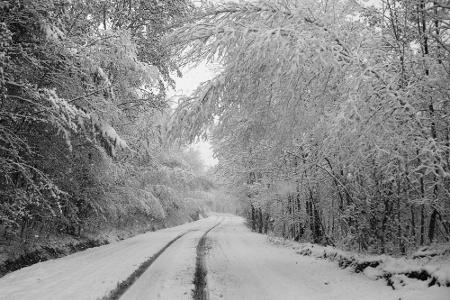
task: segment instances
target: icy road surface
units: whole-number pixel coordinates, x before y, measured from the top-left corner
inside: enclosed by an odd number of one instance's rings
[[[122,295],[120,299],[192,299],[193,282],[196,266],[197,246],[204,235],[207,253],[203,258],[208,272],[206,278],[206,290],[211,300],[216,299],[249,300],[253,299],[308,300],[333,299],[359,300],[384,299],[389,300],[450,299],[449,288],[437,288],[411,287],[394,291],[381,280],[375,281],[369,279],[362,274],[356,274],[338,268],[336,264],[324,260],[298,255],[291,249],[271,244],[264,235],[253,233],[245,227],[243,218],[227,216],[213,216],[203,220],[164,230],[144,234],[116,243],[86,250],[66,257],[37,264],[9,274],[0,279],[0,299],[10,300],[31,299],[101,299],[117,287],[117,283],[124,281],[144,262],[154,257],[151,264]],[[205,236],[206,231],[218,225]]]

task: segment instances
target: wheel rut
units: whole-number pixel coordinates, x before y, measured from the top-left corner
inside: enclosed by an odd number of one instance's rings
[[[116,288],[110,292],[107,296],[103,297],[102,300],[116,300],[120,298],[133,284],[158,258],[162,254],[175,242],[182,237],[188,233],[192,232],[194,230],[189,230],[177,236],[169,242],[154,255],[145,261],[126,279],[118,284]]]
[[[194,283],[195,287],[192,292],[193,300],[209,300],[209,294],[207,280],[207,269],[205,257],[208,251],[206,243],[207,241],[207,234],[221,224],[222,220],[217,223],[217,224],[213,226],[204,233],[200,239],[197,245],[196,252],[197,253],[196,260],[196,266],[193,283]]]
[[[192,291],[192,297],[197,300],[198,299],[204,300],[209,299],[206,277],[207,273],[205,257],[207,251],[206,246],[207,234],[222,223],[222,220],[221,220],[204,232],[199,241],[196,248],[196,261],[194,279],[193,284],[194,282],[195,287]],[[184,236],[191,232],[199,230],[197,229],[192,229],[178,235],[166,244],[155,254],[142,263],[128,278],[118,283],[116,288],[109,292],[109,294],[100,299],[104,300],[116,300],[121,298],[127,291],[149,268],[171,245]]]

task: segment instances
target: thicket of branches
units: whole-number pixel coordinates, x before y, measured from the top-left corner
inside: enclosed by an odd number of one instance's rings
[[[97,0],[92,1],[0,0],[0,234],[2,243],[19,239],[27,241],[39,236],[58,233],[78,235],[88,232],[97,232],[106,228],[158,227],[195,218],[208,195],[197,196],[212,189],[212,183],[197,173],[195,161],[180,150],[173,149],[166,139],[166,125],[170,111],[166,98],[166,89],[174,83],[170,75],[178,70],[160,41],[172,24],[187,15],[193,9],[186,0],[159,1]]]
[[[184,63],[205,60],[219,61],[224,69],[215,78],[203,84],[195,93],[180,104],[171,130],[174,135],[192,139],[210,130],[221,173],[239,190],[247,205],[247,215],[253,229],[262,232],[272,231],[289,238],[332,244],[348,248],[379,253],[405,253],[421,245],[439,241],[448,241],[450,237],[450,30],[450,2],[442,0],[382,0],[377,7],[366,7],[352,0],[297,1],[290,0],[263,0],[203,6],[201,13],[173,33],[169,43],[175,46]]]

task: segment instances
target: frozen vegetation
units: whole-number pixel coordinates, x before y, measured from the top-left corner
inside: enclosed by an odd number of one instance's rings
[[[448,299],[450,288],[450,4],[448,0],[265,0],[250,1],[132,0],[57,1],[53,0],[0,0],[0,277],[0,299],[81,299],[154,298],[297,299],[301,296],[310,299]],[[189,68],[214,63],[213,78],[200,84],[191,95],[171,95],[176,89],[176,78]],[[207,138],[219,164],[208,169],[189,144]],[[229,212],[243,217],[224,216],[201,219],[210,211]]]

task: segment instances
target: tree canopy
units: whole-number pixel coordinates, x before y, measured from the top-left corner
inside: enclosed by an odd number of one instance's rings
[[[449,167],[450,152],[449,131],[450,42],[448,36],[449,8],[445,1],[411,0],[382,0],[377,7],[367,7],[357,1],[343,0],[324,1],[263,0],[205,5],[195,17],[172,33],[167,42],[183,63],[203,61],[219,61],[224,68],[216,77],[200,86],[194,94],[181,102],[172,121],[171,134],[191,141],[209,131],[219,163],[219,170],[241,193],[241,197],[247,204],[248,217],[255,230],[264,231],[271,230],[286,237],[333,244],[380,253],[403,253],[420,245],[450,238]]]
[[[93,234],[113,228],[133,231],[153,229],[195,219],[210,199],[213,183],[197,170],[195,154],[186,154],[183,148],[174,147],[167,139],[167,124],[171,110],[167,101],[166,90],[175,83],[172,78],[179,68],[163,42],[163,37],[192,11],[193,7],[189,1],[180,0],[162,1],[104,1],[0,0],[0,225],[1,243],[31,243],[39,236],[45,238],[50,234],[69,234],[75,236]]]

